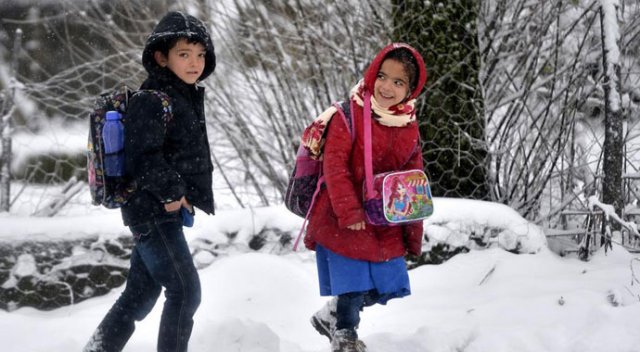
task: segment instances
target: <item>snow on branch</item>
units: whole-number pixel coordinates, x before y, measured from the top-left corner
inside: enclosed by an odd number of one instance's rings
[[[638,230],[637,224],[633,222],[627,222],[620,218],[612,205],[602,203],[596,196],[592,196],[588,198],[588,209],[593,212],[596,208],[601,209],[605,217],[608,222],[612,220],[619,224],[626,229],[632,234],[636,237],[640,238],[640,234]]]

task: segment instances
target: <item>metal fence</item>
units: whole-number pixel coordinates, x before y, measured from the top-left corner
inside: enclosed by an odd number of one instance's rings
[[[420,104],[425,159],[436,195],[485,199],[508,204],[529,219],[548,226],[559,224],[562,210],[586,207],[589,195],[602,195],[601,177],[604,173],[605,80],[601,2],[588,0],[540,2],[522,1],[331,1],[320,4],[313,1],[238,1],[230,8],[208,1],[183,1],[174,6],[190,6],[209,22],[219,60],[217,72],[208,82],[207,107],[216,174],[216,192],[229,201],[218,206],[239,207],[277,204],[281,201],[301,128],[332,102],[344,98],[377,50],[392,40],[407,40],[424,54],[429,73],[427,89]],[[3,166],[11,165],[12,182],[7,184],[4,171],[3,204],[12,205],[12,211],[50,216],[64,209],[65,204],[88,201],[84,180],[83,130],[93,97],[124,82],[135,88],[145,75],[138,62],[145,36],[168,6],[151,7],[141,2],[118,2],[95,5],[61,1],[59,13],[5,21],[0,64],[4,69],[16,57],[17,75],[2,75],[3,127],[10,118],[14,127],[3,135],[3,142],[13,140],[13,150],[3,147]],[[624,161],[622,173],[630,190],[636,189],[640,155],[639,119],[640,85],[640,6],[635,0],[620,1],[617,10],[619,61],[619,84],[613,89],[620,95]],[[17,27],[28,36],[21,49],[9,51]],[[627,191],[624,206],[637,205],[637,197]]]

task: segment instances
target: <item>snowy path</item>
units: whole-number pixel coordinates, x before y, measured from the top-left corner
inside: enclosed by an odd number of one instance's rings
[[[360,334],[371,352],[519,351],[594,351],[640,351],[640,335],[637,331],[640,321],[639,286],[631,284],[630,263],[634,258],[618,247],[606,255],[599,253],[588,263],[573,259],[560,258],[547,251],[533,255],[515,255],[499,249],[476,251],[458,256],[441,265],[421,267],[410,272],[413,289],[413,296],[369,309],[363,313]],[[308,317],[325,302],[317,293],[316,275],[312,255],[304,252],[285,256],[262,254],[240,254],[221,259],[202,271],[203,302],[197,314],[190,352],[329,352],[328,342],[309,326]],[[117,296],[118,292],[52,312],[41,312],[30,309],[21,309],[12,313],[0,312],[0,337],[4,351],[27,352],[78,351]],[[155,351],[155,339],[161,306],[160,302],[147,319],[141,323],[125,351]]]

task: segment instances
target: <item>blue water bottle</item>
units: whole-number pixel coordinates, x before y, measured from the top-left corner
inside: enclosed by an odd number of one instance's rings
[[[102,136],[104,144],[104,152],[105,156],[104,165],[106,176],[124,176],[124,126],[121,120],[122,117],[120,113],[116,111],[107,111],[105,123],[103,127]]]

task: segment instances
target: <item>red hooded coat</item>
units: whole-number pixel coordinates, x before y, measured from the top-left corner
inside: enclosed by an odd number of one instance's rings
[[[364,162],[363,108],[353,102],[351,114],[355,125],[355,141],[352,142],[349,130],[342,118],[332,118],[327,129],[324,150],[323,172],[325,177],[326,186],[319,193],[311,213],[305,240],[306,247],[313,250],[316,244],[320,244],[333,252],[350,258],[378,262],[402,256],[408,253],[418,255],[422,252],[423,222],[401,226],[376,226],[367,224],[364,230],[354,231],[346,227],[365,220],[362,198],[363,185],[365,177]],[[417,120],[404,127],[386,127],[372,118],[372,161],[374,174],[383,172],[413,169],[423,169],[422,154],[420,146]],[[384,58],[387,53],[400,47],[409,49],[418,63],[418,83],[408,99],[414,99],[419,95],[426,81],[426,71],[422,57],[411,46],[400,44],[391,44],[378,53],[365,73],[364,88],[373,95],[373,87]]]

